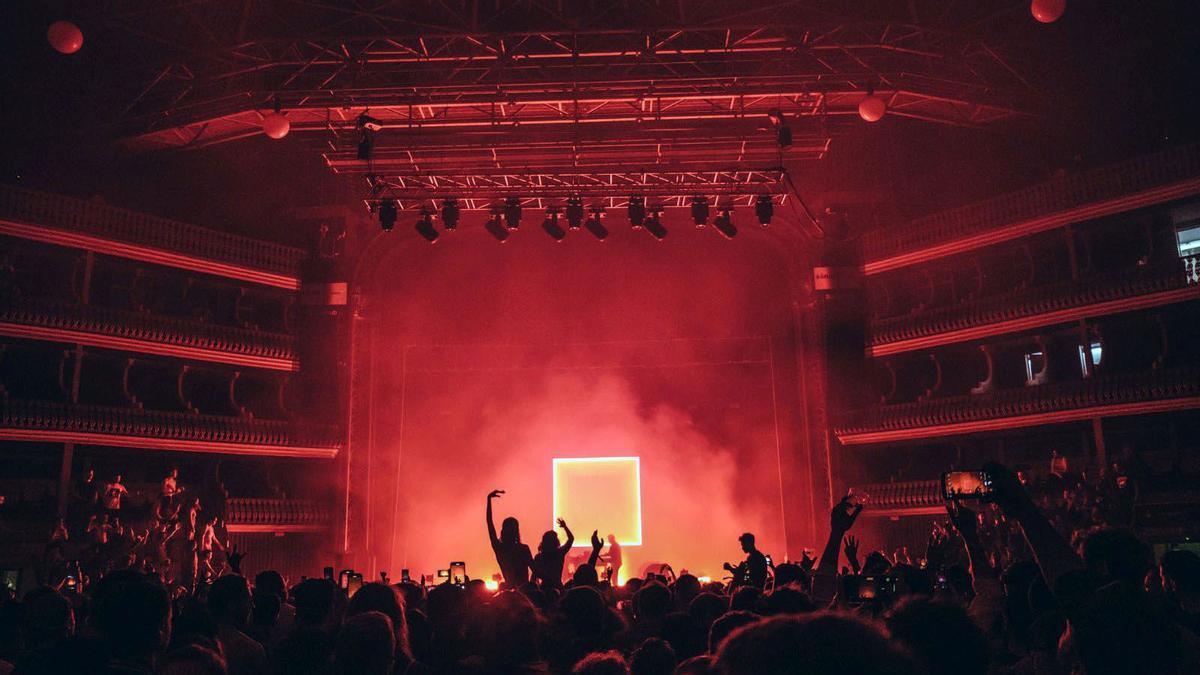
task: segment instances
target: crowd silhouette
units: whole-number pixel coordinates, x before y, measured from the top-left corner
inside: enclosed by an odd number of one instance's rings
[[[749,532],[738,539],[746,561],[729,565],[729,582],[703,582],[692,574],[652,573],[614,585],[621,560],[619,545],[593,531],[591,556],[564,581],[564,562],[575,538],[565,521],[542,535],[536,556],[522,540],[518,520],[505,517],[497,535],[492,506],[504,493],[498,489],[487,495],[486,518],[489,538],[505,582],[496,592],[477,579],[430,584],[368,582],[352,593],[330,578],[307,578],[291,586],[277,572],[265,571],[250,579],[240,573],[241,554],[229,549],[213,564],[220,538],[199,524],[184,524],[198,508],[176,508],[177,475],[164,480],[158,528],[191,530],[198,572],[190,585],[165,577],[151,562],[173,534],[145,535],[138,552],[89,562],[46,566],[44,585],[17,598],[10,592],[0,599],[0,673],[109,673],[228,674],[433,673],[727,674],[826,673],[945,674],[1200,673],[1200,556],[1185,550],[1169,550],[1156,562],[1149,547],[1127,530],[1101,524],[1106,508],[1119,515],[1120,505],[1104,503],[1094,485],[1058,476],[1054,496],[1000,464],[991,464],[994,494],[989,504],[974,500],[948,503],[946,520],[933,531],[925,551],[861,551],[852,531],[864,506],[849,494],[830,510],[828,536],[818,557],[771,564]],[[102,548],[122,537],[110,502],[89,516],[88,531]],[[61,522],[53,538],[67,537],[71,528]]]

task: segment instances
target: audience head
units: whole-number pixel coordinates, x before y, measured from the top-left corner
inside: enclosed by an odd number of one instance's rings
[[[276,596],[282,601],[287,601],[287,590],[283,577],[276,571],[272,570],[268,570],[259,573],[254,579],[254,591],[257,593],[268,593]]]
[[[500,540],[506,544],[515,544],[520,543],[519,521],[513,517],[506,517],[502,522]]]
[[[916,672],[914,665],[904,652],[891,644],[879,628],[861,619],[845,614],[824,613],[815,615],[774,617],[737,629],[724,641],[717,653],[716,671],[725,675],[790,675],[794,673],[821,673],[825,675],[846,675],[868,673],[887,675],[910,675]]]
[[[338,634],[334,657],[335,671],[344,675],[389,675],[394,664],[395,652],[395,637],[391,620],[384,613],[376,611],[367,611],[347,618]]]
[[[900,601],[885,619],[892,636],[901,641],[924,666],[929,675],[984,675],[988,670],[988,643],[983,633],[960,605],[914,596]]]
[[[671,595],[667,587],[658,582],[649,582],[642,585],[633,597],[633,601],[636,618],[641,621],[647,621],[658,620],[665,616],[670,609],[671,603]]]
[[[323,579],[308,579],[303,581],[292,590],[292,602],[296,611],[296,620],[299,625],[309,627],[319,627],[328,621],[333,609],[337,589],[331,580]]]
[[[388,617],[395,632],[396,646],[397,652],[411,658],[411,649],[408,643],[408,632],[403,597],[392,587],[377,581],[363,585],[348,602],[345,613],[347,618],[372,611],[382,613]]]
[[[156,671],[158,675],[227,675],[227,665],[223,657],[214,649],[194,644],[190,644],[169,652],[164,658]]]
[[[572,669],[572,675],[629,675],[629,670],[625,660],[619,651],[612,650],[593,653],[580,660]]]
[[[505,591],[498,594],[484,609],[480,617],[480,643],[478,647],[490,671],[511,671],[523,666],[529,666],[540,662],[540,641],[542,629],[542,617],[529,599],[520,592]]]
[[[713,622],[708,634],[708,654],[716,654],[722,642],[732,633],[739,628],[760,621],[761,617],[751,612],[737,610],[726,613]]]
[[[734,591],[730,599],[730,609],[735,610],[752,612],[757,611],[760,600],[762,595],[761,590],[751,586],[741,586]]]
[[[226,623],[239,628],[244,627],[248,620],[251,607],[251,596],[248,583],[245,578],[239,575],[229,575],[219,578],[213,582],[209,590],[207,601],[209,610],[215,620],[219,623]]]
[[[710,592],[704,592],[694,597],[688,607],[689,613],[696,618],[700,625],[706,632],[715,620],[729,610],[729,598]]]
[[[755,537],[752,533],[746,532],[741,535],[738,540],[744,553],[748,553],[755,550]]]
[[[629,664],[631,675],[671,675],[675,669],[676,661],[676,654],[669,642],[656,638],[649,638],[632,652]]]
[[[1114,528],[1105,528],[1092,533],[1084,539],[1082,552],[1084,560],[1089,572],[1102,581],[1117,581],[1140,587],[1147,572],[1153,564],[1153,556],[1149,546],[1128,531]]]
[[[52,587],[44,586],[28,592],[24,597],[26,640],[28,646],[34,647],[64,639],[73,634],[75,629],[74,611],[71,601]]]
[[[553,530],[547,530],[542,536],[541,540],[538,547],[539,552],[553,552],[558,550],[560,543],[557,533]]]
[[[167,644],[171,631],[171,618],[169,598],[164,588],[132,570],[121,570],[107,574],[96,584],[91,611],[90,622],[102,637],[113,657],[124,660],[149,661]]]
[[[766,596],[765,603],[765,614],[770,615],[810,613],[816,608],[808,595],[797,585],[776,587],[773,592]]]

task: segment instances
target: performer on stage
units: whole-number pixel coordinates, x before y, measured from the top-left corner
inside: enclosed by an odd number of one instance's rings
[[[610,533],[607,537],[609,544],[609,551],[606,557],[604,558],[610,571],[609,576],[610,581],[614,586],[618,583],[619,577],[619,571],[623,563],[621,547],[614,534]]]
[[[742,549],[747,555],[746,559],[736,567],[726,562],[723,568],[733,574],[732,586],[741,586],[746,585],[764,589],[766,583],[768,571],[768,563],[765,555],[755,548],[755,536],[747,531],[738,538]]]

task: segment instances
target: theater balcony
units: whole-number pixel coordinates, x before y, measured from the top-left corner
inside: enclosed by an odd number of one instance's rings
[[[869,356],[877,357],[974,340],[1126,312],[1200,299],[1200,287],[1181,264],[1175,269],[1161,269],[1148,273],[1111,277],[1099,276],[1073,280],[1064,280],[983,298],[976,300],[872,321]]]
[[[1067,174],[1033,186],[976,203],[913,220],[902,227],[882,228],[863,236],[864,272],[871,276],[1082,222],[1181,199],[1200,193],[1200,146],[1188,145],[1073,174]]]
[[[114,207],[101,203],[3,185],[0,189],[0,235],[74,248],[231,279],[290,290],[298,290],[300,267],[305,253],[300,249],[223,232]]]
[[[1177,368],[1129,373],[1099,374],[1091,378],[1010,389],[879,406],[861,411],[847,424],[834,431],[842,445],[896,442],[1006,430],[1097,418],[1143,414],[1200,408],[1200,367],[1182,366]]]
[[[217,454],[309,458],[331,458],[336,456],[340,446],[336,430],[292,422],[227,416],[143,410],[132,408],[17,399],[5,397],[0,400],[0,440],[63,443]]]
[[[298,371],[294,336],[290,334],[185,320],[157,314],[68,302],[54,303],[14,299],[0,303],[0,335],[16,338],[48,341],[240,366],[285,371]]]
[[[852,488],[852,492],[860,497],[864,505],[864,515],[891,517],[899,516],[936,515],[945,513],[945,503],[942,497],[939,479],[883,483],[862,484]]]
[[[227,501],[226,507],[228,516],[227,527],[230,533],[284,533],[323,532],[332,524],[332,514],[327,505],[314,500],[259,498],[232,498]]]

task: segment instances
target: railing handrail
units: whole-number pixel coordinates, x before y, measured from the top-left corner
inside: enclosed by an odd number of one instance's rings
[[[1088,204],[1200,176],[1200,144],[1190,144],[1061,177],[983,200],[914,219],[901,227],[885,227],[866,233],[863,238],[864,255],[869,262],[1010,224],[1040,217]]]
[[[305,253],[302,249],[225,232],[91,201],[4,184],[0,184],[0,217],[16,219],[51,228],[84,232],[106,238],[238,265],[253,269],[297,275]]]
[[[280,358],[293,358],[296,338],[291,334],[204,323],[173,317],[91,305],[59,303],[39,299],[36,303],[11,300],[0,304],[0,321],[69,329],[157,342],[204,348],[233,353]]]
[[[944,324],[951,322],[958,323],[954,328],[984,324],[1008,318],[1022,317],[1087,304],[1185,287],[1189,284],[1185,274],[1172,273],[1118,278],[1095,276],[1076,281],[1068,280],[1017,290],[964,303],[925,310],[909,314],[872,321],[871,344],[876,345],[898,340],[934,334],[952,329]]]
[[[853,434],[886,429],[907,429],[948,423],[1021,415],[1042,411],[1114,404],[1142,400],[1156,400],[1200,395],[1200,367],[1187,366],[1169,370],[1096,376],[1084,380],[1046,384],[1033,387],[1007,389],[984,394],[969,394],[873,407],[857,412],[857,421],[836,430],[837,435]]]

